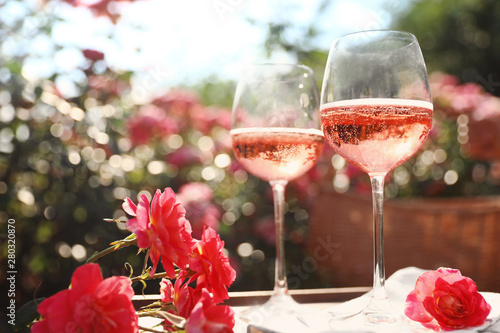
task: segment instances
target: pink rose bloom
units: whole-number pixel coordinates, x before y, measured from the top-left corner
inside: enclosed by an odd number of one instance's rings
[[[474,110],[485,97],[483,89],[480,85],[473,83],[466,83],[456,87],[454,92],[454,96],[450,102],[451,107],[457,112],[461,113],[464,112],[470,112]]]
[[[220,333],[233,332],[233,328],[235,324],[234,311],[229,306],[223,305],[216,305],[212,300],[209,293],[206,289],[202,289],[201,296],[188,317],[186,324],[186,332],[195,333]]]
[[[429,82],[435,106],[444,111],[452,112],[450,104],[454,97],[456,88],[459,84],[459,80],[454,76],[438,72],[435,72],[429,75]]]
[[[201,290],[198,292],[188,285],[188,283],[184,283],[185,279],[180,278],[175,281],[175,285],[168,279],[163,278],[160,285],[161,302],[170,303],[174,305],[175,309],[169,310],[170,313],[180,316],[184,318],[188,318],[193,308],[200,298],[201,296]],[[164,330],[171,331],[177,331],[173,325],[169,320],[165,319],[164,326]]]
[[[218,108],[208,107],[201,105],[197,105],[190,110],[190,115],[194,128],[206,135],[208,135],[214,127],[221,127],[227,130],[229,130],[231,126],[232,118],[232,114],[230,110]]]
[[[176,308],[176,313],[182,317],[187,318],[191,312],[191,311],[201,295],[200,292],[196,292],[188,283],[184,283],[186,279],[184,278],[180,278],[175,281],[175,285],[172,285],[172,283],[169,279],[163,278],[160,283],[160,287],[161,301],[167,303],[172,303]]]
[[[497,122],[500,117],[500,98],[493,95],[487,95],[485,94],[484,98],[480,102],[476,107],[476,108],[472,114],[471,121],[480,121],[486,119],[490,119]]]
[[[177,197],[185,208],[187,212],[186,217],[191,223],[193,231],[193,236],[197,238],[201,238],[205,225],[215,230],[219,230],[219,224],[220,212],[217,206],[212,202],[213,196],[213,190],[207,185],[203,183],[189,183],[180,187]]]
[[[133,145],[147,144],[155,139],[162,139],[173,133],[177,133],[178,129],[177,123],[166,115],[164,111],[157,107],[152,105],[145,106],[138,110],[138,113],[128,119],[126,124],[130,134],[130,138]]]
[[[203,288],[198,288],[194,289],[189,286],[189,282],[184,284],[185,279],[177,279],[173,287],[171,281],[164,278],[160,284],[160,290],[163,296],[172,292],[172,298],[168,297],[161,300],[170,303],[174,303],[176,310],[169,311],[187,319],[186,328],[186,332],[232,332],[235,323],[234,318],[234,312],[228,306],[216,305],[213,301],[207,289]],[[172,330],[172,324],[166,319],[164,329],[168,330]]]
[[[41,302],[37,310],[44,318],[32,325],[31,332],[36,333],[70,332],[93,333],[112,333],[116,332],[131,333],[138,332],[138,318],[131,300],[134,294],[129,277],[115,276],[103,280],[98,264],[86,264],[76,269],[72,275],[70,288],[59,292]]]
[[[188,283],[184,283],[185,279],[177,279],[175,283],[174,302],[173,302],[177,310],[177,314],[185,318],[188,318],[194,306],[200,297],[200,293],[188,285]]]
[[[191,250],[195,243],[191,235],[192,230],[189,221],[185,219],[185,209],[177,199],[174,192],[171,188],[166,188],[164,192],[157,190],[150,205],[149,200],[146,195],[141,195],[138,207],[127,197],[122,205],[127,214],[137,217],[129,220],[126,224],[127,229],[134,233],[137,238],[137,243],[140,248],[145,249],[149,248],[150,252],[150,258],[153,264],[153,269],[149,272],[152,277],[156,271],[159,260],[161,258],[163,266],[169,277],[175,277],[175,272],[174,263],[184,271],[189,263]]]
[[[186,90],[171,90],[163,95],[156,98],[151,103],[167,111],[175,114],[185,116],[188,111],[196,105],[200,103],[198,95],[193,92]]]
[[[441,268],[436,271],[431,271],[423,273],[417,280],[414,290],[407,296],[405,310],[405,315],[411,319],[420,322],[423,326],[437,331],[441,330],[445,331],[470,327],[474,327],[482,325],[491,311],[491,307],[477,290],[477,286],[470,278],[462,276],[459,270],[445,268]]]
[[[201,153],[199,149],[193,147],[187,146],[183,146],[171,153],[166,155],[166,160],[168,163],[173,165],[180,169],[193,164],[197,164],[201,163]]]
[[[489,94],[476,108],[469,119],[468,128],[469,139],[464,145],[469,155],[468,156],[474,159],[486,161],[495,161],[500,160],[500,98]]]
[[[196,279],[197,283],[197,288],[207,288],[213,295],[214,302],[217,303],[229,298],[227,289],[234,281],[236,277],[236,273],[230,264],[228,257],[224,254],[224,242],[220,240],[219,235],[211,228],[206,226],[201,239],[194,247],[190,265],[190,269],[196,272],[190,280]]]
[[[160,297],[162,302],[169,303],[173,303],[174,301],[174,288],[172,284],[171,280],[164,278],[160,281]]]
[[[87,81],[89,88],[93,89],[99,92],[99,94],[103,95],[108,98],[121,96],[124,92],[126,90],[129,88],[128,84],[121,80],[104,75],[91,75],[87,77]]]

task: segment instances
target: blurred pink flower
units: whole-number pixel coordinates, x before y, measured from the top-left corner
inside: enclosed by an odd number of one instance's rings
[[[115,78],[111,78],[104,75],[90,75],[87,79],[88,87],[100,93],[118,97],[122,95],[129,86],[123,81]]]
[[[101,52],[96,50],[90,49],[86,49],[82,51],[82,52],[85,58],[90,60],[93,62],[104,59],[104,53]]]
[[[459,85],[459,80],[455,76],[447,74],[440,72],[434,72],[429,75],[429,82],[433,94],[439,94],[443,92],[450,91],[454,90],[457,85]]]
[[[451,109],[450,105],[452,100],[454,96],[454,92],[456,87],[459,83],[458,79],[454,76],[446,74],[439,72],[434,72],[429,75],[429,83],[434,104],[443,110],[447,110]]]
[[[493,119],[497,122],[500,117],[500,98],[493,95],[485,95],[479,102],[476,106],[474,111],[471,116],[472,117],[471,121],[479,121],[485,119]]]
[[[459,84],[458,79],[453,76],[440,73],[434,73],[430,75],[430,82],[434,101],[435,109],[443,112],[454,117],[463,114],[468,115],[467,129],[468,127],[467,137],[466,141],[461,142],[468,154],[468,157],[479,160],[486,161],[495,161],[500,160],[500,98],[485,92],[481,86],[475,83],[471,83]],[[439,122],[435,122],[430,134],[430,138],[436,138],[441,132],[441,127]]]
[[[190,221],[192,228],[194,238],[201,238],[205,225],[217,231],[219,230],[219,224],[220,212],[217,206],[212,202],[213,196],[213,190],[207,185],[203,183],[189,183],[180,187],[177,197],[185,208],[186,210],[186,218]]]
[[[188,90],[172,90],[165,93],[165,94],[155,98],[151,103],[161,108],[166,112],[167,112],[183,116],[185,116],[191,108],[200,103],[199,97],[194,93]]]
[[[197,288],[205,288],[212,293],[214,302],[217,303],[229,298],[227,289],[234,281],[236,277],[236,273],[230,264],[229,260],[224,251],[224,243],[213,229],[205,227],[201,240],[197,242],[193,250],[193,254],[191,258],[190,267],[195,273],[190,280],[196,280],[197,284]]]
[[[274,217],[270,216],[266,217],[258,220],[256,224],[255,225],[254,230],[257,236],[261,239],[268,244],[272,245],[275,244],[275,226]]]
[[[233,154],[232,153],[232,141],[229,130],[221,130],[214,133],[212,133],[212,138],[214,139],[215,145],[215,150],[218,152],[224,152]]]
[[[458,79],[454,76],[438,72],[434,72],[429,76],[429,80],[435,108],[455,116],[462,113],[472,113],[480,102],[485,98],[486,94],[481,86],[475,83],[470,83],[460,84]]]
[[[127,214],[137,217],[127,221],[126,225],[127,229],[134,233],[137,238],[137,244],[140,248],[145,249],[149,248],[150,258],[153,264],[153,268],[150,272],[151,277],[155,273],[160,257],[164,268],[169,277],[176,277],[174,264],[184,271],[189,263],[193,246],[197,243],[192,239],[191,232],[192,232],[190,223],[185,217],[185,210],[171,188],[166,188],[164,192],[157,190],[150,205],[149,200],[145,194],[141,195],[138,207],[127,197],[122,205]]]
[[[496,161],[500,160],[500,118],[487,118],[480,120],[470,121],[468,125],[468,140],[464,145],[469,157],[477,160],[486,161]]]
[[[207,107],[200,104],[196,106],[191,109],[190,114],[194,128],[206,135],[210,134],[210,131],[215,127],[221,127],[227,130],[229,130],[231,126],[232,116],[231,111],[227,109],[216,108],[212,107]]]
[[[119,332],[134,333],[138,332],[138,317],[132,302],[134,292],[129,278],[122,276],[115,276],[104,279],[97,264],[87,264],[77,268],[72,275],[70,288],[59,292],[41,302],[37,310],[43,318],[32,326],[31,333],[73,332],[92,333],[92,332],[109,333]]]
[[[130,139],[133,145],[147,144],[156,139],[162,139],[173,133],[177,133],[178,129],[178,126],[174,119],[167,117],[164,111],[153,105],[148,105],[140,108],[137,113],[127,120],[126,125],[130,134]]]
[[[461,85],[457,86],[454,91],[454,95],[449,105],[458,113],[471,112],[474,110],[485,97],[483,89],[480,85],[473,83],[468,83]]]
[[[201,151],[195,147],[183,146],[168,155],[167,154],[165,158],[168,163],[173,165],[180,169],[190,165],[197,164],[201,163],[201,157],[200,159]]]
[[[95,1],[75,0],[62,0],[65,2],[75,7],[82,7],[90,9],[94,16],[99,17],[103,16],[108,18],[114,23],[116,23],[120,15],[116,10],[112,10],[110,3],[115,2],[132,2],[136,0],[99,0]]]

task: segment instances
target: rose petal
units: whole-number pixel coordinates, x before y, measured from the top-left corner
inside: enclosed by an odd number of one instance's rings
[[[122,205],[122,207],[126,213],[132,216],[136,216],[137,215],[136,210],[137,212],[137,206],[133,203],[131,199],[127,197],[124,201]]]
[[[151,243],[148,232],[147,231],[147,227],[143,226],[135,217],[135,219],[131,219],[126,222],[126,228],[130,231],[136,235],[138,247],[144,249],[149,247]]]
[[[98,264],[92,263],[78,267],[73,273],[71,280],[71,297],[70,301],[74,303],[76,299],[82,298],[82,295],[92,293],[102,281],[103,279],[100,269]]]
[[[412,320],[417,321],[423,323],[429,322],[433,320],[433,317],[428,313],[424,307],[422,302],[417,298],[414,291],[413,291],[408,294],[406,299],[405,306],[405,310],[404,312],[406,316]]]

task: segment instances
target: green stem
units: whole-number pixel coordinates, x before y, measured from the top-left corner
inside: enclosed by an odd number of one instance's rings
[[[145,274],[131,278],[131,282],[135,282],[143,280],[150,280],[163,278],[168,276],[166,272],[161,272],[163,273],[157,273],[152,276],[149,276],[149,274]],[[176,277],[180,270],[181,269],[178,269],[174,272],[176,272]]]
[[[111,246],[99,252],[95,253],[90,257],[87,259],[86,263],[91,263],[110,253],[122,248],[137,244],[137,241],[135,235],[136,234],[132,234],[130,235],[124,239],[116,242],[117,244]]]

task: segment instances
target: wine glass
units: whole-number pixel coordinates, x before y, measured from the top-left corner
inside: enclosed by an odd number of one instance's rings
[[[283,220],[285,199],[284,194],[287,183],[305,173],[315,164],[322,150],[324,137],[321,128],[319,113],[319,94],[311,69],[303,65],[280,64],[260,64],[250,66],[238,83],[233,104],[231,133],[233,150],[238,161],[247,171],[261,179],[269,182],[273,193],[276,241],[275,283],[272,295],[264,305],[251,308],[239,316],[244,321],[263,321],[267,318],[283,315],[292,315],[298,311],[301,312],[299,304],[294,301],[288,292],[285,264]]]
[[[415,36],[408,32],[385,30],[374,30],[350,34],[336,39],[331,46],[325,71],[321,95],[321,109],[320,113],[323,131],[326,139],[337,154],[369,175],[372,187],[374,238],[374,275],[373,288],[370,300],[366,308],[352,318],[352,323],[387,324],[396,325],[403,324],[404,318],[390,305],[385,288],[385,278],[383,236],[383,217],[384,179],[387,173],[404,162],[417,152],[428,135],[431,127],[433,110],[426,68],[420,48]],[[332,328],[341,323],[333,320]]]

